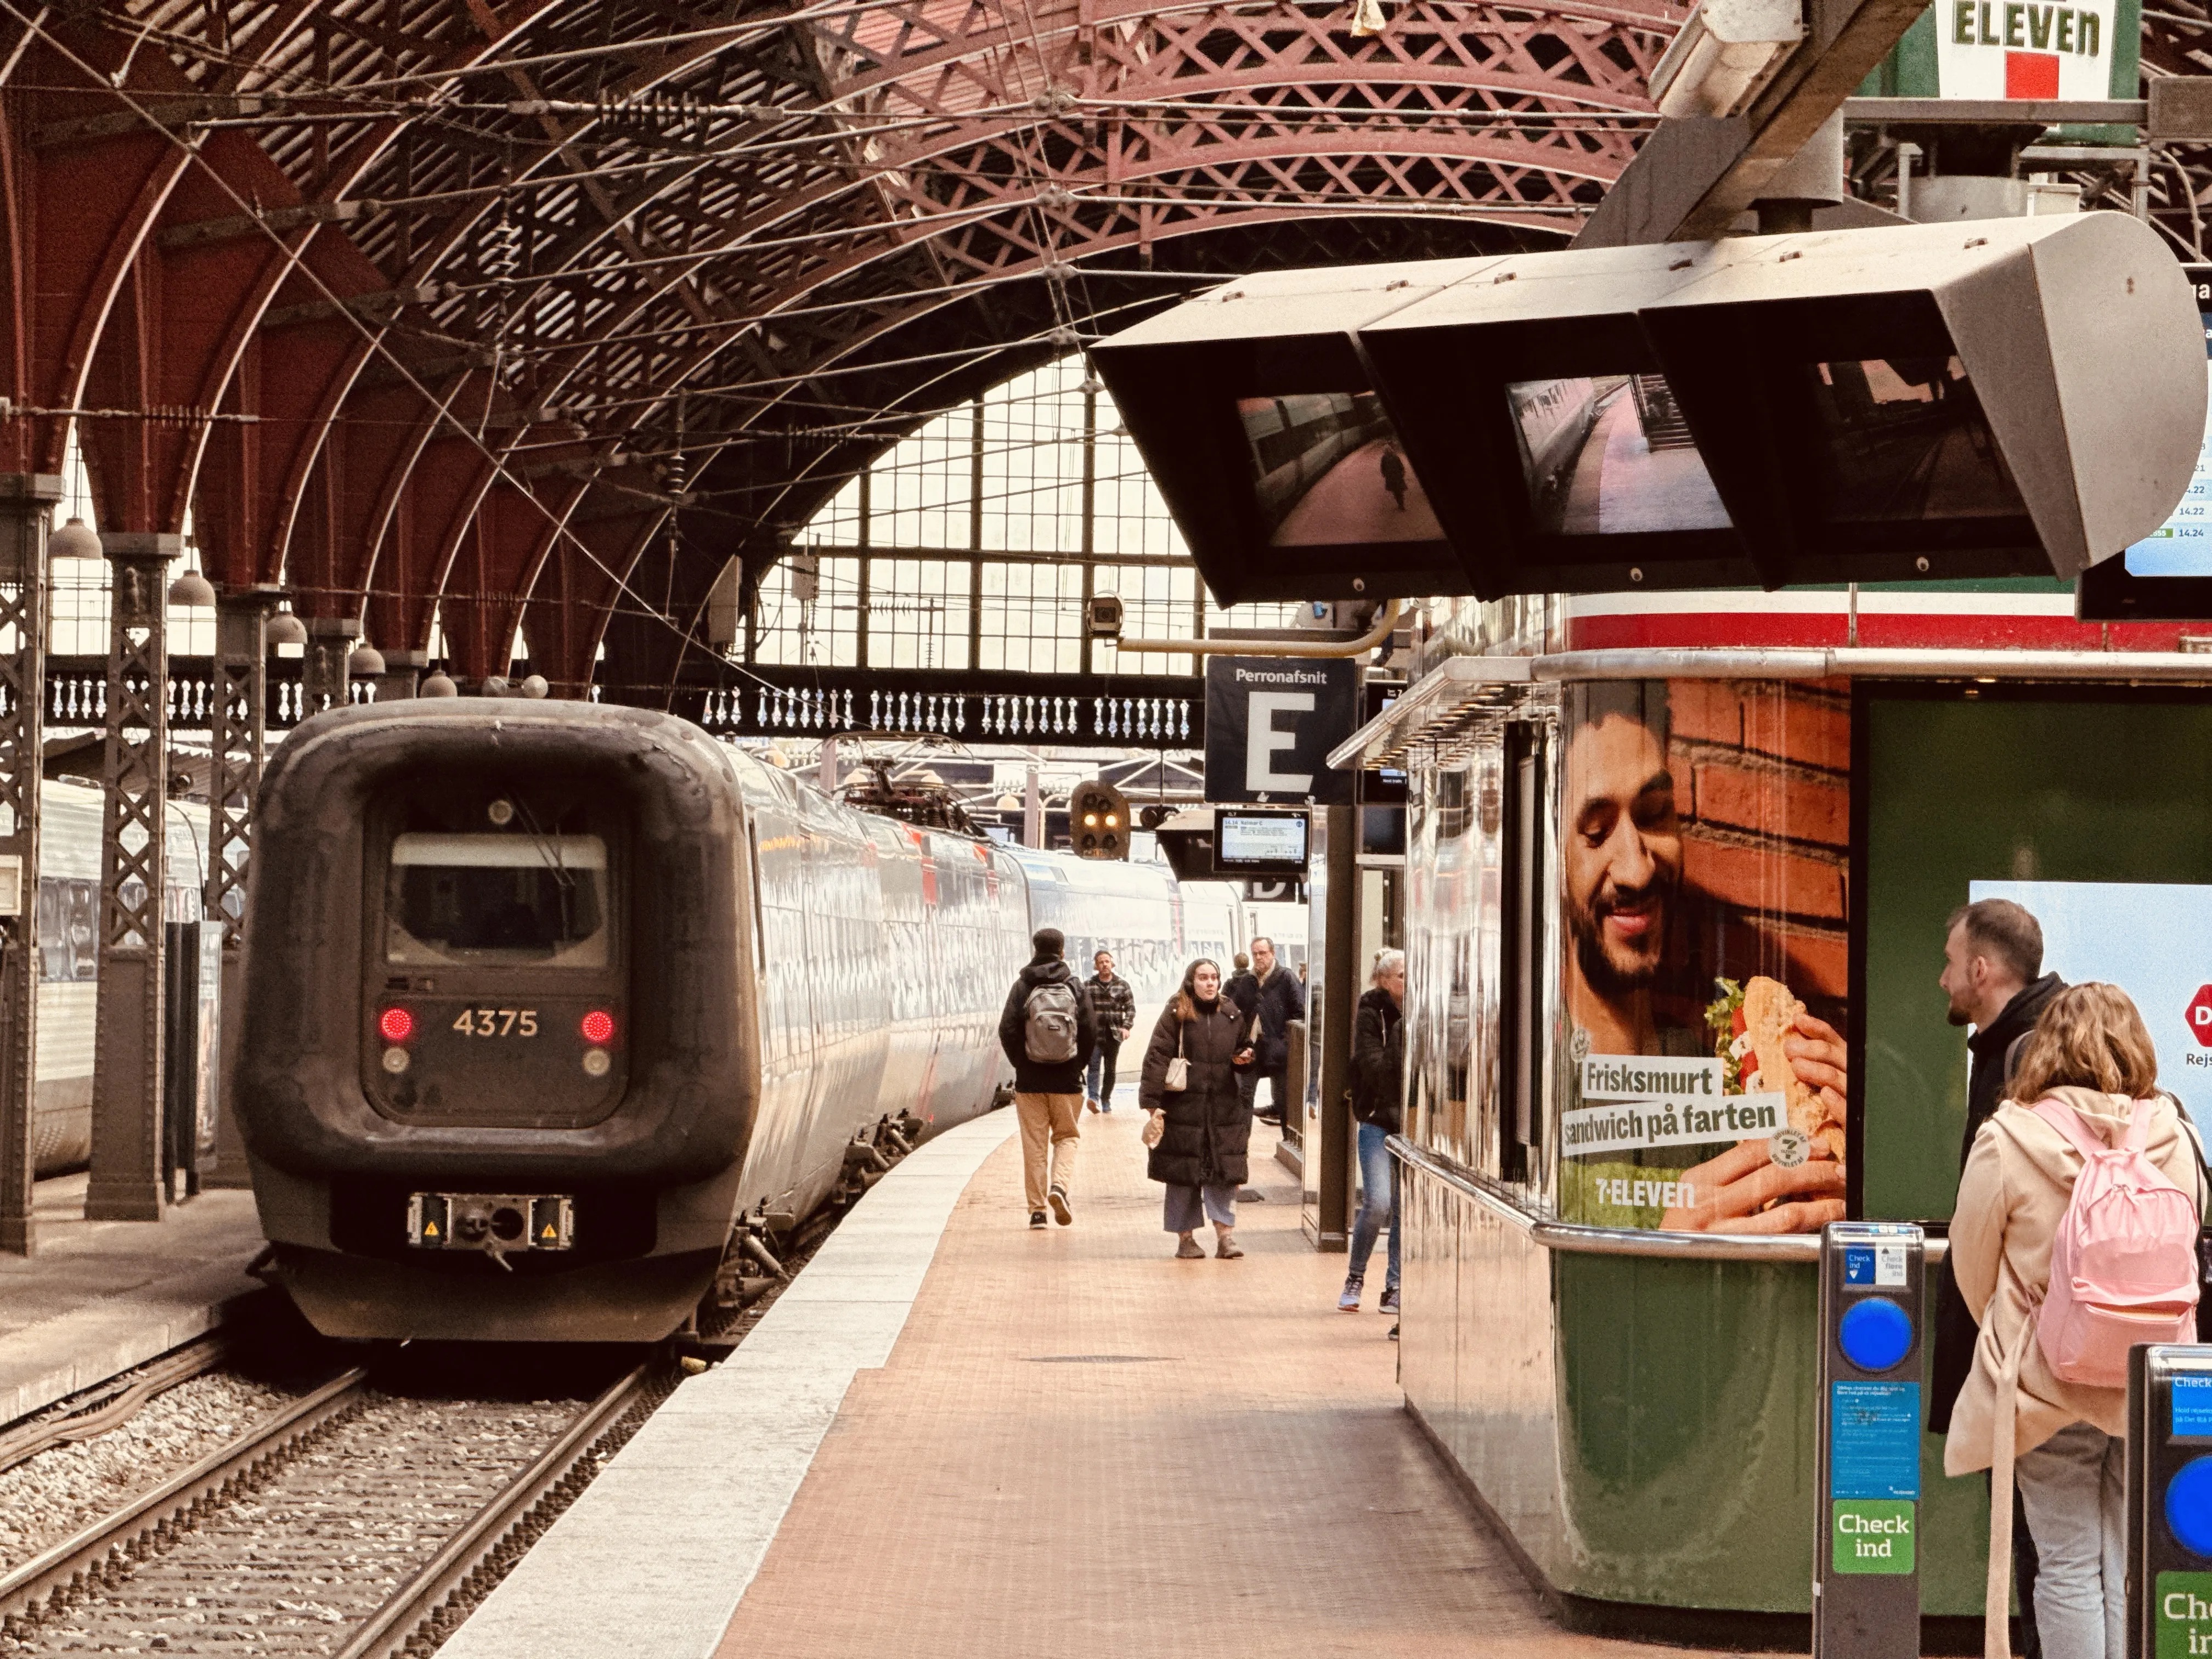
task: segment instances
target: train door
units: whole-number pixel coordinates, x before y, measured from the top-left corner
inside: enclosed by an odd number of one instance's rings
[[[1540,1148],[1551,957],[1547,917],[1555,869],[1550,830],[1549,744],[1544,726],[1518,722],[1506,728],[1502,805],[1503,850],[1499,1101],[1498,1135],[1500,1174],[1510,1181],[1534,1179]]]

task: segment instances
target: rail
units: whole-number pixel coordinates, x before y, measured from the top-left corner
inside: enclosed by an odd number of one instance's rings
[[[393,1659],[407,1651],[418,1630],[486,1562],[495,1557],[543,1498],[563,1484],[631,1407],[649,1397],[654,1367],[641,1364],[602,1393],[544,1453],[495,1496],[441,1547],[437,1553],[356,1629],[337,1659]]]
[[[250,1475],[257,1465],[304,1438],[356,1404],[367,1373],[352,1369],[270,1417],[246,1433],[155,1490],[124,1505],[0,1578],[0,1616],[12,1620],[48,1596],[103,1579],[131,1560],[138,1541],[217,1499],[227,1486]]]
[[[1532,1212],[1480,1176],[1449,1160],[1394,1134],[1388,1144],[1395,1158],[1471,1200],[1540,1246],[1556,1252],[1685,1261],[1727,1261],[1771,1264],[1818,1262],[1820,1240],[1817,1235],[1727,1234],[1605,1228],[1564,1222]],[[1946,1238],[1930,1237],[1925,1241],[1925,1260],[1932,1266],[1948,1250]]]

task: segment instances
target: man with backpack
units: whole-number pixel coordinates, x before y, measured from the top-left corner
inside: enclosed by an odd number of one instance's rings
[[[1083,1105],[1084,1073],[1097,1042],[1097,1023],[1087,993],[1064,960],[1065,938],[1059,929],[1047,927],[1033,935],[1034,957],[1016,979],[999,1025],[1000,1046],[1015,1069],[1015,1101],[1023,1147],[1025,1193],[1032,1230],[1047,1227],[1047,1206],[1062,1226],[1073,1223],[1070,1199]]]

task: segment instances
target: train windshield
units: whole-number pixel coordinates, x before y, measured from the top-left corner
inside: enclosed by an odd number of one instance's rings
[[[386,961],[396,965],[503,963],[599,968],[607,965],[609,946],[605,888],[608,860],[604,840],[590,835],[402,833],[392,842],[386,905]]]

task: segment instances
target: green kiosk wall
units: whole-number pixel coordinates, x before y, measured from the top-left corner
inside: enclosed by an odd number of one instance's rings
[[[2074,691],[2065,688],[1861,686],[1856,690],[1853,881],[1860,896],[1854,1009],[1859,1022],[1857,1212],[1869,1218],[1946,1222],[1955,1199],[1966,1115],[1966,1048],[1937,984],[1948,918],[1978,880],[2212,884],[2212,705],[2201,692]],[[1952,1480],[1942,1474],[1942,1441],[1930,1434],[1923,1445],[1924,1595],[1930,1611],[1963,1612],[1978,1604],[1988,1499],[1980,1477]],[[2200,1088],[2173,1079],[2177,1091],[2212,1112],[2212,1073]]]

